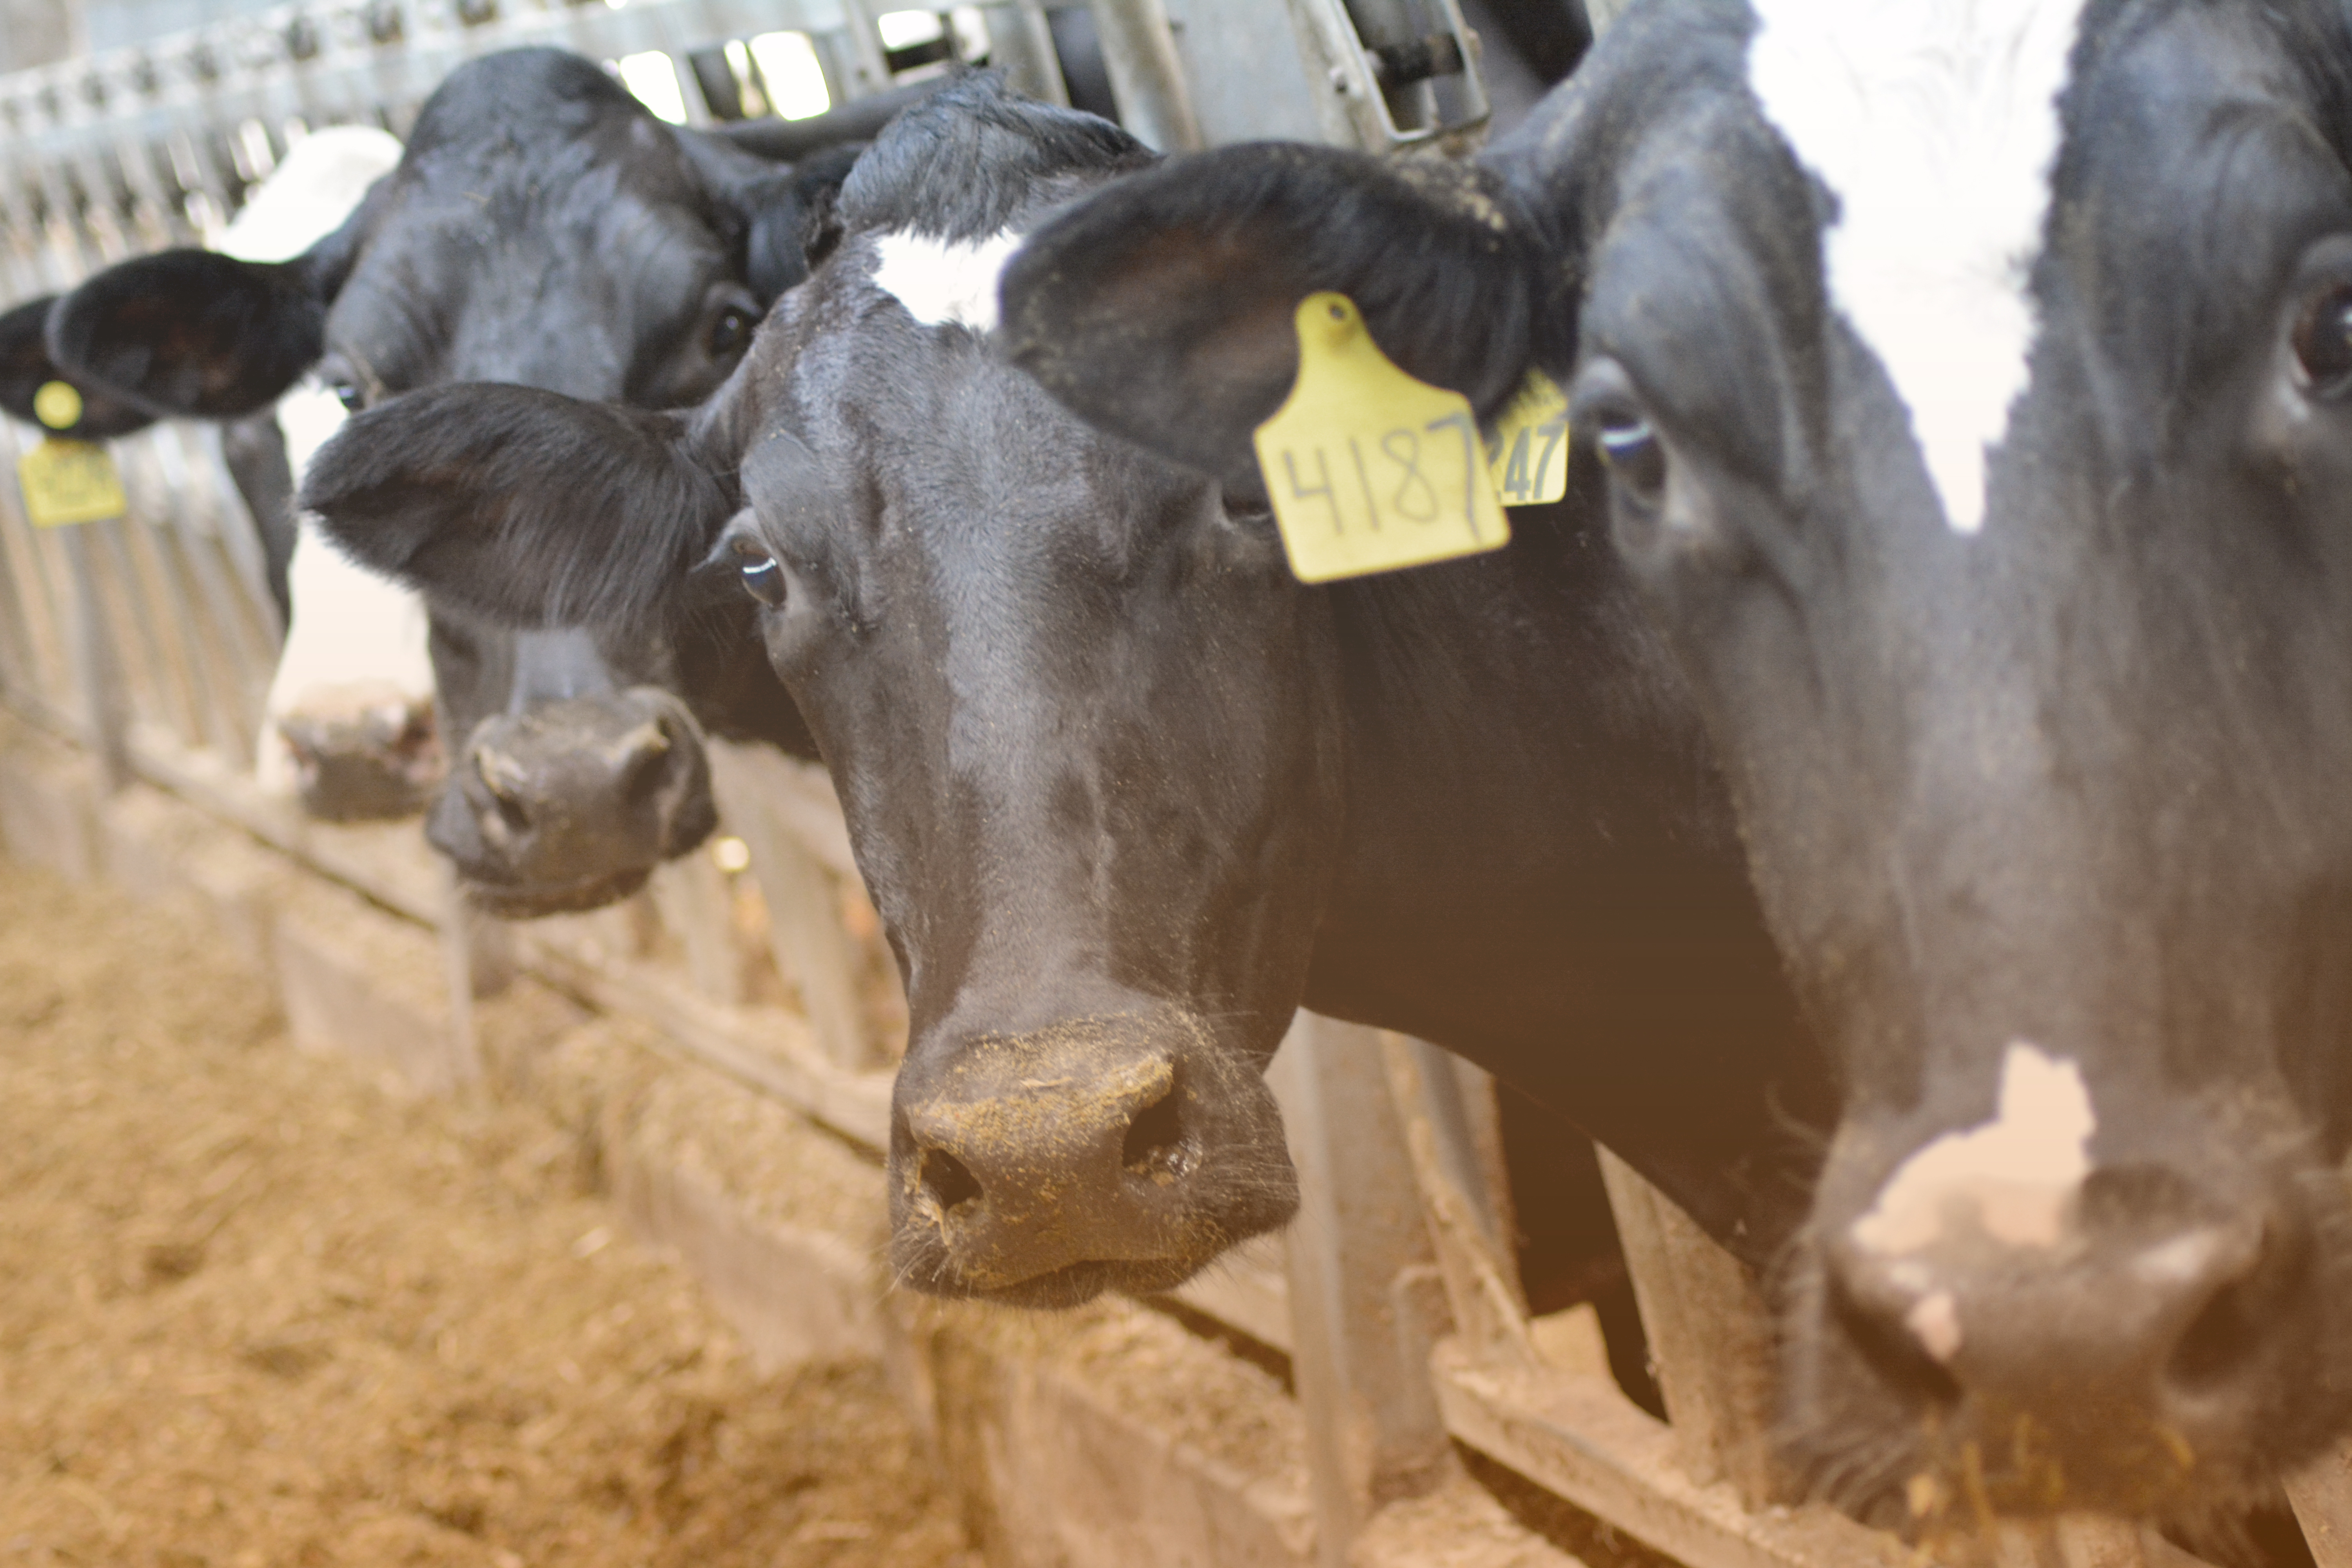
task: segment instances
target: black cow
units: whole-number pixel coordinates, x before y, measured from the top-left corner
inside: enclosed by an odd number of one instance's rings
[[[1426,1035],[1482,1060],[1602,1136],[1750,1258],[1767,1258],[1800,1218],[1812,1155],[1777,1114],[1826,1127],[1832,1101],[1761,925],[1696,717],[1597,521],[1592,497],[1521,521],[1535,548],[1404,576],[1307,590],[1290,578],[1265,514],[1063,414],[987,342],[1003,235],[1151,159],[1107,122],[1011,100],[982,79],[908,113],[867,153],[844,190],[841,249],[772,317],[746,369],[694,416],[649,415],[506,387],[439,388],[370,411],[320,456],[306,500],[362,557],[497,617],[554,623],[658,616],[711,554],[763,605],[767,650],[819,738],[909,989],[913,1042],[897,1089],[891,1186],[898,1272],[921,1289],[1038,1306],[1171,1284],[1291,1211],[1293,1182],[1260,1069],[1297,1005]]]
[[[455,70],[421,109],[402,161],[338,231],[290,262],[264,265],[189,249],[143,258],[101,271],[58,302],[47,321],[54,362],[147,412],[227,420],[267,406],[299,375],[315,373],[352,407],[450,380],[497,380],[661,406],[698,400],[740,363],[761,309],[803,276],[855,147],[826,144],[868,133],[910,95],[862,103],[817,122],[746,128],[758,157],[719,135],[680,131],[656,119],[591,61],[549,48],[493,54]],[[811,752],[814,745],[761,660],[742,605],[702,606],[649,636],[514,638],[447,600],[434,605],[432,657],[452,769],[426,828],[486,908],[514,916],[591,907],[634,890],[659,860],[693,848],[716,823],[697,721],[673,692],[701,693],[700,717],[724,732]]]
[[[1291,308],[1310,290],[1345,290],[1403,367],[1493,409],[1532,364],[1569,384],[1579,442],[1609,463],[1612,544],[1699,696],[1768,915],[1848,1096],[1789,1277],[1784,1389],[1787,1447],[1820,1490],[1877,1519],[2090,1507],[2192,1523],[2257,1501],[2352,1420],[2352,1216],[2338,1173],[2352,1131],[2352,14],[2339,4],[2210,5],[2166,0],[1898,6],[1795,0],[1658,0],[1633,8],[1524,131],[1458,175],[1301,147],[1230,149],[1138,177],[1040,229],[1005,275],[1006,331],[1015,352],[1070,405],[1147,447],[1232,473],[1292,379]]]

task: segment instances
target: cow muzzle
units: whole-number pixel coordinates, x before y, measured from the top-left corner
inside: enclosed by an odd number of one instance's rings
[[[292,709],[276,719],[275,727],[291,767],[293,786],[306,814],[318,820],[341,822],[394,819],[421,812],[444,778],[444,759],[430,696],[415,696],[383,681],[306,689]]]
[[[891,1155],[892,1261],[898,1279],[922,1291],[1031,1307],[1074,1306],[1109,1288],[1142,1294],[1173,1288],[1235,1243],[1286,1223],[1297,1206],[1297,1186],[1273,1100],[1255,1067],[1187,1015],[1160,1010],[1076,1019],[1032,1033],[973,1037],[956,1044],[938,1068],[901,1076]]]
[[[545,704],[517,714],[494,716],[477,726],[457,759],[449,787],[428,826],[428,838],[454,859],[469,896],[495,915],[522,918],[598,908],[635,893],[661,861],[684,854],[701,843],[717,826],[707,757],[698,730],[682,704],[666,691],[644,687]]]
[[[1817,1289],[1801,1292],[1790,1327],[1791,1370],[1785,1413],[1799,1453],[1820,1488],[1857,1512],[1927,1533],[1983,1524],[1993,1515],[2038,1516],[2077,1509],[2196,1524],[2264,1500],[2280,1473],[2306,1458],[2352,1415],[2343,1381],[2352,1334],[2338,1302],[2346,1275],[2344,1194],[2334,1171],[2299,1161],[2263,1169],[2223,1154],[2233,1143],[2207,1129],[2207,1136],[2151,1147],[2144,1158],[2108,1161],[2062,1184],[1983,1177],[1916,1194],[1907,1208],[1889,1205],[1899,1176],[1858,1216],[1816,1225]],[[1839,1495],[1863,1476],[1878,1496]]]

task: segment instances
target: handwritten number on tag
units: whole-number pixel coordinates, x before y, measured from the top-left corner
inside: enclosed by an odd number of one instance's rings
[[[1302,300],[1296,315],[1300,348],[1300,368],[1287,400],[1255,433],[1254,442],[1291,566],[1299,579],[1312,583],[1401,569],[1498,547],[1508,541],[1508,528],[1487,471],[1479,434],[1465,397],[1412,378],[1382,355],[1351,300],[1326,292]]]

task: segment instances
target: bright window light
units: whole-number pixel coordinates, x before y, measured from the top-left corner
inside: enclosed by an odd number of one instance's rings
[[[672,123],[684,124],[688,116],[677,75],[667,55],[658,51],[648,51],[624,57],[614,63],[614,70],[625,88],[658,117]]]
[[[787,120],[805,119],[824,112],[832,106],[822,67],[808,36],[796,32],[778,32],[757,36],[749,41],[749,50],[758,68],[774,112]]]
[[[899,49],[937,41],[945,37],[940,16],[931,12],[909,10],[886,13],[877,17],[876,26],[885,48]]]
[[[979,5],[959,5],[950,14],[960,57],[964,60],[976,62],[987,59],[992,52],[986,17]]]
[[[770,110],[758,72],[745,44],[740,40],[730,40],[724,46],[724,56],[740,103],[740,113],[747,118],[765,117]]]

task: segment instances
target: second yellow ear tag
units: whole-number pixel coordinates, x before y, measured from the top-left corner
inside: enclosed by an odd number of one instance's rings
[[[1282,407],[1255,432],[1255,445],[1292,569],[1300,581],[1311,583],[1383,572],[1499,548],[1510,538],[1470,407],[1464,396],[1419,381],[1398,368],[1378,349],[1353,302],[1339,293],[1318,292],[1302,300],[1295,315],[1301,353],[1297,378]]]
[[[1496,420],[1495,433],[1486,448],[1490,477],[1504,504],[1511,506],[1556,502],[1566,495],[1570,428],[1567,400],[1554,382],[1532,367]]]
[[[50,437],[19,458],[18,473],[28,518],[35,526],[47,528],[97,521],[123,515],[128,504],[110,456],[102,446]]]

